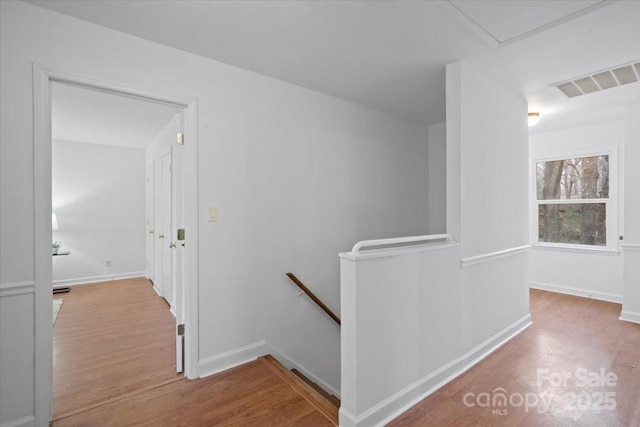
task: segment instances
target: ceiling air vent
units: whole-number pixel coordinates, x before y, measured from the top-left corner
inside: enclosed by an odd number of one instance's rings
[[[566,97],[571,98],[627,84],[636,82],[640,80],[640,62],[637,62],[598,72],[591,75],[552,85],[559,89]]]

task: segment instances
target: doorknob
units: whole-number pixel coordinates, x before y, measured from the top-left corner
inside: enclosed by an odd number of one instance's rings
[[[170,248],[175,248],[176,246],[177,245],[173,242],[170,242],[169,247]]]
[[[149,234],[154,234],[154,230],[152,228],[150,231],[149,229]]]
[[[162,234],[161,234],[157,237],[160,239],[164,239],[164,235]]]

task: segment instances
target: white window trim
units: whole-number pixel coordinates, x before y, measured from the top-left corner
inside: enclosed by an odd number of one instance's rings
[[[608,149],[598,150],[580,150],[558,153],[551,156],[536,157],[531,159],[530,168],[530,198],[531,202],[530,221],[530,240],[533,247],[563,250],[596,252],[617,254],[619,250],[618,232],[619,228],[619,196],[618,191],[619,163],[617,146]],[[600,156],[609,155],[609,197],[605,199],[573,199],[544,201],[537,199],[536,164],[541,161],[565,160],[571,158]],[[606,238],[607,246],[602,246],[545,242],[538,241],[538,205],[545,204],[568,204],[591,203],[606,203],[606,225],[607,233]]]

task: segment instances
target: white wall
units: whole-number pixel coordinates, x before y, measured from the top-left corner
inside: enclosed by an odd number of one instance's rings
[[[532,194],[530,202],[531,226],[531,240],[534,244],[531,253],[531,287],[616,302],[622,302],[622,258],[619,252],[607,252],[586,249],[582,250],[536,246],[537,232],[537,217]],[[624,146],[624,121],[615,121],[533,135],[529,137],[529,153],[532,160],[566,155],[587,150],[599,151],[612,149],[622,153]],[[622,219],[623,193],[618,190],[618,200],[613,206],[613,214]],[[624,165],[620,159],[618,165],[618,176],[623,176]],[[617,180],[613,176],[611,180],[612,186]],[[613,187],[610,195],[616,197]]]
[[[447,232],[462,244],[462,260],[465,302],[463,312],[470,327],[465,331],[470,348],[490,338],[508,326],[520,321],[529,313],[528,272],[528,168],[527,105],[523,98],[506,90],[489,77],[464,60],[447,66]]]
[[[2,191],[1,198],[2,253],[0,279],[3,295],[0,329],[2,339],[0,423],[31,419],[34,413],[34,353],[33,312],[34,287],[52,286],[48,283],[35,283],[34,235],[32,62],[65,72],[84,73],[152,93],[198,100],[199,295],[200,301],[200,373],[206,374],[253,357],[265,340],[335,389],[340,387],[339,329],[293,288],[284,275],[288,270],[297,274],[336,312],[339,306],[339,264],[336,254],[363,238],[424,234],[428,226],[427,190],[427,129],[360,106],[256,74],[44,10],[22,2],[1,1],[0,38]],[[207,206],[219,207],[219,222],[212,223],[206,220]],[[9,300],[23,308],[18,314],[5,310]],[[16,333],[20,341],[6,344]]]
[[[381,425],[398,415],[399,411],[460,369],[457,359],[464,353],[462,304],[464,300],[460,266],[460,246],[455,241],[380,251],[341,254],[342,330],[342,398],[340,412],[340,426],[361,426]]]
[[[622,232],[624,237],[623,250],[623,303],[621,319],[640,323],[640,169],[637,165],[640,165],[640,102],[627,106],[625,116],[624,194],[624,228]]]
[[[440,234],[446,232],[446,123],[442,122],[429,127],[428,146],[429,197],[429,234]]]
[[[419,246],[341,254],[342,312],[343,316],[342,345],[342,404],[340,410],[340,426],[383,425],[474,364],[530,324],[528,281],[528,185],[527,106],[524,100],[506,90],[466,62],[460,61],[447,66],[446,170],[446,205],[447,231],[458,241]],[[434,128],[434,136],[442,137],[442,128]]]
[[[147,166],[157,160],[163,158],[161,157],[171,150],[172,144],[175,144],[177,129],[179,129],[180,118],[180,114],[176,113],[158,132],[154,138],[149,144],[144,151],[145,158],[145,162]]]
[[[54,140],[52,150],[52,207],[58,218],[59,230],[53,232],[53,239],[62,243],[61,251],[70,251],[71,255],[53,257],[53,274],[54,284],[73,284],[109,280],[115,278],[144,276],[145,266],[145,167],[143,150],[95,144]],[[111,267],[105,267],[105,260],[111,260]]]

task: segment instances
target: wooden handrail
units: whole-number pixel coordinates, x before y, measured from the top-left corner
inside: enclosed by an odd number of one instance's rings
[[[341,325],[341,321],[314,293],[310,290],[292,273],[286,273],[287,276],[310,298],[328,315],[339,325]]]

